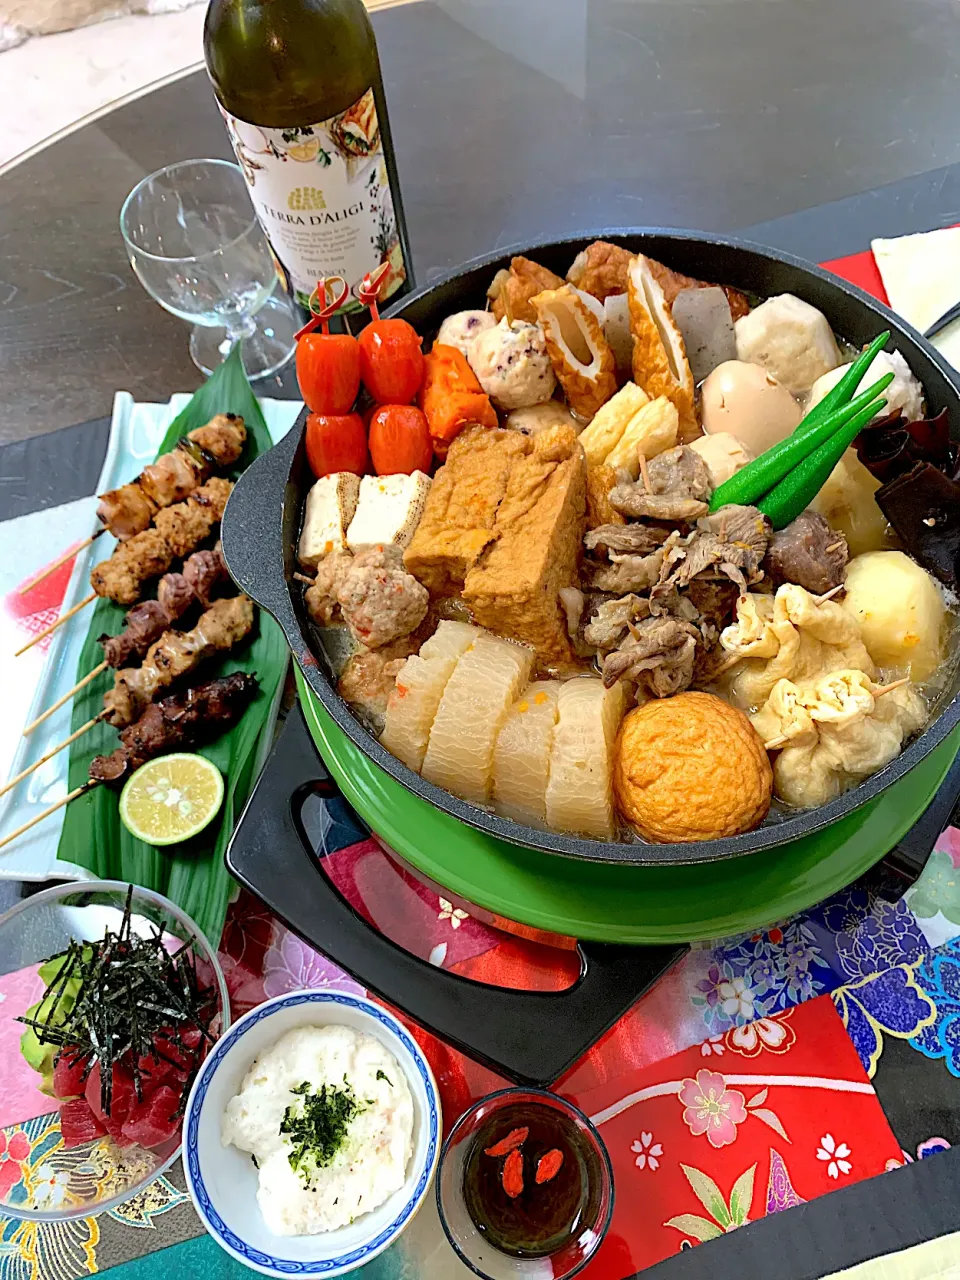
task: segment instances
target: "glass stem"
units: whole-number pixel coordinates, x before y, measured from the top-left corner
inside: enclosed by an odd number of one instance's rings
[[[243,338],[248,338],[256,333],[256,326],[251,316],[247,315],[241,318],[237,317],[232,319],[226,326],[231,348]]]

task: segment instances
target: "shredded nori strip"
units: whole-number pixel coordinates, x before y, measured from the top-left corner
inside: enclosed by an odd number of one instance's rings
[[[97,1064],[100,1068],[101,1109],[110,1116],[114,1065],[122,1061],[132,1074],[137,1100],[143,1102],[143,1075],[139,1060],[158,1065],[163,1062],[187,1073],[176,1118],[182,1114],[189,1091],[212,1035],[210,1027],[219,1010],[213,985],[204,986],[197,976],[193,947],[186,941],[172,955],[165,945],[162,932],[154,926],[150,937],[142,937],[131,930],[133,885],[129,886],[119,931],[108,930],[99,942],[72,940],[67,949],[48,959],[65,961],[41,999],[42,1018],[22,1016],[16,1019],[33,1028],[40,1043],[58,1045],[55,1063],[66,1054],[71,1065],[85,1059],[84,1081]],[[200,1040],[194,1048],[184,1044],[182,1030],[200,1031]],[[81,983],[71,1005],[64,997],[71,978]],[[168,1055],[156,1041],[160,1038],[174,1048],[180,1060]]]

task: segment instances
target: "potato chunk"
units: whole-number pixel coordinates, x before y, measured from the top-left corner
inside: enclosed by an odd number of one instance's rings
[[[849,564],[845,581],[846,593],[842,607],[860,623],[862,639],[871,657],[879,667],[907,667],[913,681],[922,682],[930,678],[940,661],[946,608],[941,590],[931,575],[901,551],[875,551],[856,557]]]

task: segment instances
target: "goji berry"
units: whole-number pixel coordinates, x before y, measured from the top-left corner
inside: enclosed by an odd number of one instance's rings
[[[515,1198],[520,1195],[523,1189],[523,1156],[518,1147],[509,1152],[503,1166],[501,1178],[503,1189],[510,1198]]]
[[[555,1177],[561,1167],[563,1160],[563,1153],[558,1149],[551,1149],[542,1156],[538,1162],[535,1178],[536,1184],[543,1184]]]
[[[512,1151],[520,1147],[527,1138],[529,1133],[529,1127],[521,1127],[511,1130],[507,1136],[489,1148],[485,1149],[485,1154],[496,1157],[508,1155]]]

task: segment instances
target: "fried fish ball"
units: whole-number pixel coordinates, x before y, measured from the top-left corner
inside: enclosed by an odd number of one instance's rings
[[[667,843],[715,839],[751,831],[759,825],[769,810],[773,786],[772,770],[762,742],[746,715],[714,695],[698,692],[685,692],[669,698],[655,699],[631,711],[622,722],[614,754],[614,791],[620,812],[641,837],[649,841]]]

